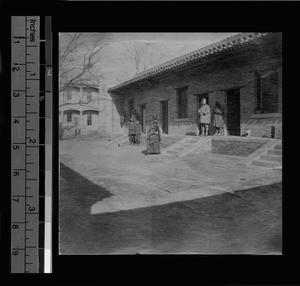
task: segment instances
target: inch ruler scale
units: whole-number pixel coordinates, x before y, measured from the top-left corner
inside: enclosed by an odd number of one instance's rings
[[[29,16],[12,16],[11,27],[11,148],[11,273],[51,273],[51,215],[52,211],[51,200],[51,187],[52,139],[51,135],[52,93],[52,59],[51,50],[52,46],[51,23],[51,17]]]

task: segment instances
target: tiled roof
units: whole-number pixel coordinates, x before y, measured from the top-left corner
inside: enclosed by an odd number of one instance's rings
[[[240,33],[242,34],[235,35],[218,42],[212,44],[184,55],[171,60],[138,74],[132,78],[114,87],[108,89],[108,91],[114,91],[122,87],[124,87],[142,80],[151,78],[166,72],[178,69],[188,64],[190,64],[205,58],[212,55],[216,55],[221,53],[246,44],[269,33]]]

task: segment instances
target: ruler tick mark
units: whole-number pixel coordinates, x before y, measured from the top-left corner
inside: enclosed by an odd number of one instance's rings
[[[35,196],[25,195],[13,195],[13,197],[33,197]]]

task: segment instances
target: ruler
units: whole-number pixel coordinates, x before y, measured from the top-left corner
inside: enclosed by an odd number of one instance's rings
[[[49,272],[49,256],[51,233],[45,214],[51,212],[51,192],[45,190],[51,190],[51,179],[49,182],[49,173],[51,169],[51,158],[46,154],[51,153],[51,148],[47,148],[52,142],[51,133],[51,118],[52,74],[51,49],[51,34],[48,29],[51,28],[51,18],[36,16],[13,16],[11,26],[11,134],[11,266],[11,273],[42,273]],[[45,254],[48,258],[46,264]],[[48,214],[47,219],[51,221]]]

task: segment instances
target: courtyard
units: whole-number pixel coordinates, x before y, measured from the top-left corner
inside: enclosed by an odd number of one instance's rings
[[[205,153],[187,157],[166,156],[166,154],[144,156],[141,152],[146,146],[130,146],[126,143],[121,145],[107,137],[92,137],[68,139],[60,141],[60,193],[59,208],[60,230],[60,254],[167,254],[188,253],[211,254],[281,254],[281,217],[282,177],[281,170],[266,169],[239,165],[243,157]],[[162,150],[169,144],[163,143]]]

